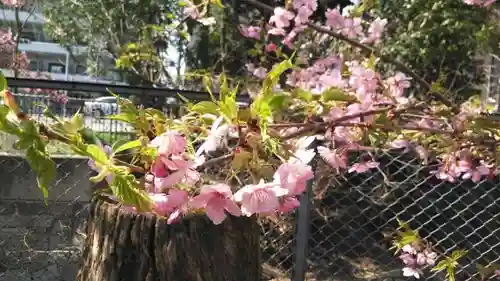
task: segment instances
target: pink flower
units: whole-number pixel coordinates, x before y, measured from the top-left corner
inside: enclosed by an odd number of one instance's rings
[[[309,20],[309,18],[314,12],[315,11],[308,6],[304,5],[297,9],[297,15],[295,18],[295,25],[298,26],[307,23]]]
[[[405,265],[409,266],[413,266],[416,262],[414,255],[408,253],[404,253],[399,256],[399,257],[403,262]]]
[[[414,255],[418,252],[417,251],[412,245],[408,244],[406,245],[404,245],[401,250],[405,253],[412,254],[410,255]]]
[[[181,210],[188,201],[189,200],[188,193],[182,190],[175,189],[171,189],[168,195],[163,193],[158,193],[148,194],[154,203],[154,209],[159,215],[164,216],[169,216],[167,223],[171,224],[170,223],[179,218],[181,214]]]
[[[413,146],[412,145],[408,140],[404,139],[397,139],[393,141],[390,144],[391,147],[397,149],[404,149],[403,153],[404,152],[408,152],[408,149]]]
[[[25,3],[25,1],[23,0],[2,0],[2,2],[5,6],[10,7],[20,7],[24,5]]]
[[[424,260],[419,261],[424,263],[421,264],[425,265],[432,266],[435,264],[437,258],[437,254],[427,249],[425,250],[424,250],[420,257],[420,258]]]
[[[348,171],[350,173],[355,172],[360,173],[364,173],[370,170],[371,169],[378,167],[379,163],[380,162],[372,161],[365,161],[367,162],[354,163]]]
[[[234,196],[235,201],[241,203],[241,208],[242,214],[249,217],[253,214],[258,213],[266,213],[275,212],[280,206],[278,198],[287,194],[289,190],[281,188],[275,183],[265,183],[262,179],[259,184],[253,185],[248,185],[242,188],[235,193]]]
[[[291,163],[301,163],[306,164],[310,163],[316,154],[313,149],[309,149],[310,144],[317,138],[314,136],[306,136],[308,137],[303,137],[297,140],[295,144],[295,150],[293,153],[293,157],[290,158],[288,162]],[[298,129],[294,127],[295,131]]]
[[[286,36],[286,31],[282,28],[272,28],[268,30],[268,34],[272,35],[281,36]]]
[[[416,277],[414,278],[419,279],[422,274],[421,270],[419,269],[414,268],[410,267],[404,267],[402,271],[403,271],[403,276],[408,277]]]
[[[490,168],[487,167],[483,165],[482,165],[477,166],[477,167],[469,169],[463,174],[462,178],[465,179],[470,179],[475,183],[479,182],[483,176],[487,176],[490,175],[491,171]]]
[[[327,163],[333,168],[338,170],[347,168],[347,158],[345,154],[339,154],[337,150],[331,150],[323,146],[319,146],[317,149],[319,154],[326,163]]]
[[[387,82],[389,92],[393,97],[398,98],[402,96],[404,92],[405,89],[410,88],[411,84],[410,82],[411,78],[407,77],[404,73],[398,72],[395,75],[386,79],[386,84]]]
[[[198,181],[200,177],[198,172],[194,169],[197,165],[195,161],[187,160],[180,156],[169,158],[162,157],[161,160],[165,166],[171,173],[167,176],[163,178],[155,178],[155,186],[160,190],[166,188],[170,188],[176,184],[181,183],[188,185],[192,185]]]
[[[299,207],[300,205],[300,203],[298,199],[294,196],[287,196],[280,198],[280,205],[278,209],[279,212],[283,213],[287,213]]]
[[[292,2],[293,8],[297,10],[298,9],[305,7],[310,9],[314,11],[315,10],[317,9],[318,5],[318,1],[316,0],[293,0]]]
[[[374,43],[376,44],[380,42],[381,37],[387,23],[387,19],[383,19],[377,18],[373,21],[372,21],[368,29],[368,37],[362,40],[362,43]]]
[[[270,43],[265,46],[265,51],[268,52],[276,52],[274,51],[278,50],[278,46],[277,45],[273,43]]]
[[[240,25],[240,31],[242,35],[248,38],[252,38],[258,40],[260,39],[261,35],[261,27],[255,26],[250,26]]]
[[[456,164],[454,163],[446,163],[438,168],[437,170],[429,172],[432,174],[435,174],[438,179],[443,180],[450,182],[455,182],[456,178],[461,174],[460,170]]]
[[[288,195],[296,195],[300,194],[304,192],[306,187],[306,182],[314,177],[314,175],[311,166],[305,164],[297,163],[284,163],[278,167],[274,175],[275,182],[279,183],[281,187],[288,190]]]
[[[184,14],[189,17],[196,20],[197,19],[199,19],[201,15],[200,14],[197,8],[193,3],[189,1],[185,1],[186,4],[184,10]]]
[[[354,39],[361,35],[362,33],[361,18],[357,18],[351,19],[348,18],[344,20],[344,25],[342,29],[342,33],[349,38]]]
[[[274,15],[270,17],[269,23],[271,24],[275,23],[273,24],[278,28],[282,28],[289,27],[290,25],[290,21],[295,17],[294,13],[287,10],[281,7],[276,7],[274,10]]]
[[[229,125],[227,124],[220,126],[220,125],[223,120],[223,116],[219,116],[213,123],[207,137],[205,141],[197,150],[195,154],[196,156],[200,156],[203,153],[207,153],[212,152],[217,150],[225,140],[229,133],[231,129]]]
[[[267,69],[263,67],[259,67],[255,69],[252,74],[258,78],[263,79],[266,77],[267,73]]]
[[[345,18],[341,15],[340,8],[338,7],[334,9],[328,9],[326,12],[326,20],[327,18],[326,24],[331,27],[332,27],[334,31],[341,29],[344,25]]]
[[[464,0],[464,3],[468,5],[481,5],[483,4],[483,0]]]
[[[159,155],[167,156],[184,153],[186,149],[186,139],[182,135],[175,131],[168,131],[156,137],[151,141],[150,145],[157,148]]]
[[[232,199],[232,194],[231,189],[228,185],[222,184],[217,184],[215,185],[207,186],[203,186],[199,195],[193,198],[190,204],[191,207],[199,209],[204,208],[207,215],[212,221],[216,225],[221,223],[226,217],[225,210],[229,213],[234,216],[241,216],[241,211],[236,203]]]
[[[154,194],[150,195],[155,203],[155,209],[160,215],[167,216],[168,214],[167,224],[176,223],[187,209],[187,204],[189,200],[188,192],[182,190],[176,189],[170,189],[168,195],[162,194]]]

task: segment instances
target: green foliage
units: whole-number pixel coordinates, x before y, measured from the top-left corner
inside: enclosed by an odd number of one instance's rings
[[[463,101],[472,93],[475,84],[481,83],[484,73],[483,62],[479,55],[498,51],[499,31],[494,24],[496,20],[491,10],[477,6],[466,6],[463,1],[447,0],[428,1],[424,0],[397,0],[386,3],[378,12],[384,17],[388,19],[388,31],[383,44],[383,50],[386,55],[397,58],[407,64],[420,76],[430,82],[434,82],[445,76],[441,86],[445,89],[451,90],[453,98]]]
[[[6,80],[5,76],[4,76],[2,71],[0,71],[0,91],[7,90],[8,90],[7,80]]]
[[[143,142],[139,139],[131,141],[130,141],[126,143],[121,145],[117,148],[112,151],[115,153],[115,154],[126,150],[136,148],[142,146]]]
[[[274,93],[273,89],[279,81],[279,77],[287,70],[293,67],[291,59],[287,59],[277,65],[270,71],[266,77],[263,82],[262,92],[255,98],[250,108],[252,116],[258,120],[261,131],[264,137],[267,135],[267,125],[270,121],[273,114],[273,110],[283,106],[284,100],[284,96],[279,95]]]
[[[337,88],[330,88],[322,93],[321,100],[324,102],[334,101],[351,102],[355,102],[358,100],[353,96],[348,94],[341,90]]]
[[[420,241],[420,237],[417,230],[412,230],[406,222],[401,221],[397,218],[398,224],[399,224],[397,233],[398,233],[397,237],[393,240],[393,245],[392,249],[396,249],[396,253],[400,250],[406,245],[410,245],[412,244]]]
[[[38,185],[42,192],[44,200],[48,199],[49,186],[56,174],[56,166],[54,162],[50,157],[50,155],[46,152],[36,148],[35,146],[29,146],[26,151],[26,158],[29,163],[30,167],[34,170],[37,176],[37,181]]]
[[[455,268],[459,265],[458,260],[464,256],[466,255],[467,251],[463,250],[455,250],[457,251],[453,251],[449,257],[447,256],[442,260],[434,267],[430,270],[433,271],[439,271],[446,270],[446,278],[450,281],[455,281]]]
[[[86,63],[89,68],[89,72],[93,74],[103,74],[108,70],[115,67],[106,64],[102,57],[103,52],[109,52],[116,61],[118,67],[124,69],[130,83],[135,84],[145,83],[147,79],[152,80],[157,79],[158,61],[151,51],[155,49],[153,44],[160,40],[169,44],[171,43],[170,37],[165,34],[164,30],[160,31],[158,27],[172,24],[174,20],[180,17],[180,9],[176,2],[156,0],[147,1],[119,0],[101,0],[97,1],[89,0],[75,1],[67,0],[44,1],[43,10],[46,21],[44,25],[44,29],[50,37],[65,46],[71,51],[74,45],[87,46],[87,58]],[[73,53],[80,58],[82,53]],[[133,48],[134,44],[138,48]]]
[[[114,170],[113,179],[110,185],[111,191],[112,189],[114,195],[123,203],[129,205],[135,206],[139,211],[146,210],[151,210],[152,206],[152,202],[150,198],[145,191],[139,188],[139,184],[135,177],[131,174],[126,173],[121,170]]]

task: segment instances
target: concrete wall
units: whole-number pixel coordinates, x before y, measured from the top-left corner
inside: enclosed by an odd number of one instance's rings
[[[84,224],[90,191],[90,184],[87,179],[90,171],[84,158],[54,158],[57,165],[57,175],[49,192],[48,204],[44,205],[41,192],[38,188],[35,175],[22,157],[0,155],[0,281],[12,281],[45,280],[50,281],[63,280],[74,281],[78,267],[81,243],[84,238]]]

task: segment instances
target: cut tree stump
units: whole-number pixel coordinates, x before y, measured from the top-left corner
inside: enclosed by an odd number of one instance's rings
[[[213,225],[205,215],[194,215],[184,218],[177,224],[167,225],[166,220],[151,214],[138,214],[122,208],[118,205],[100,199],[92,201],[87,226],[87,235],[83,255],[83,263],[77,276],[77,281],[243,281],[258,281],[261,277],[259,229],[255,218],[229,217],[220,225]]]

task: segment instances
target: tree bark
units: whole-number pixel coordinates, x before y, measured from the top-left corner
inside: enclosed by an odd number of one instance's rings
[[[151,214],[138,214],[122,208],[118,205],[100,199],[92,201],[87,226],[87,236],[83,254],[83,262],[76,281],[220,281],[258,281],[261,275],[259,235],[258,224],[254,218],[233,217],[229,216],[221,225],[213,225],[205,215],[193,215],[184,218],[177,224],[167,225],[166,220]]]

